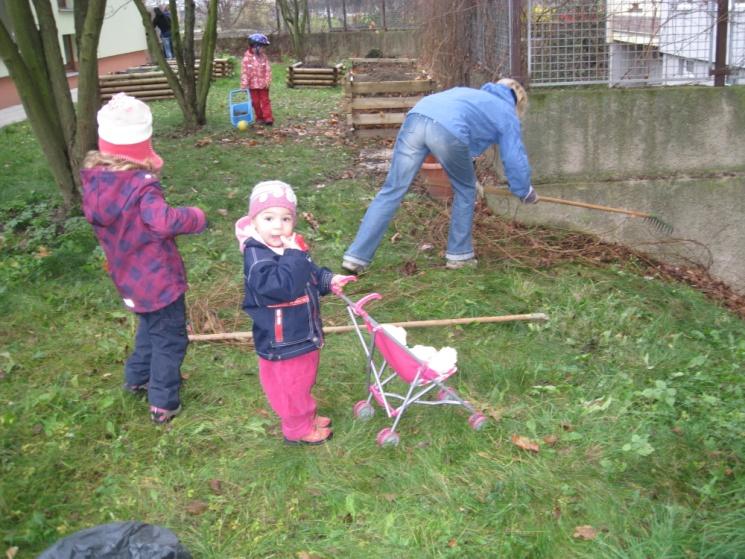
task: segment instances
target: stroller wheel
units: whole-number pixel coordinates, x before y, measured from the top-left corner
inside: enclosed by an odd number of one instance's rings
[[[375,411],[372,405],[371,405],[365,400],[361,400],[356,403],[353,409],[354,415],[357,418],[363,420],[367,420],[373,417]]]
[[[469,424],[474,430],[479,431],[487,424],[488,420],[483,414],[479,413],[475,413],[470,416],[468,420]]]
[[[391,446],[397,446],[400,440],[399,435],[390,428],[383,428],[378,434],[376,438],[376,442],[382,447]]]

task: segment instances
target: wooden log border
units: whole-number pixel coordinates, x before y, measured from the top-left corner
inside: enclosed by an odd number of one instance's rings
[[[297,62],[288,67],[287,84],[288,88],[303,87],[335,87],[339,85],[344,74],[344,65],[340,63],[333,66],[317,68],[304,67],[302,62]]]
[[[175,97],[164,73],[155,66],[140,66],[142,67],[131,68],[124,72],[99,76],[100,100],[104,102],[110,99],[115,93],[124,92],[144,101],[168,99]],[[215,59],[213,63],[212,75],[213,79],[232,75],[232,65],[228,58]],[[199,59],[195,63],[195,70],[199,69]],[[175,71],[175,63],[171,63],[172,67]]]

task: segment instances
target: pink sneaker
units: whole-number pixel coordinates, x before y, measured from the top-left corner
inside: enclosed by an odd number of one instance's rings
[[[181,406],[174,410],[170,410],[159,408],[155,406],[150,406],[150,413],[152,421],[157,424],[165,424],[171,421],[181,410]]]

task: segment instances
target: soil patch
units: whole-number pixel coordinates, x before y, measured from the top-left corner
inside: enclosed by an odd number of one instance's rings
[[[431,78],[425,71],[417,69],[414,64],[391,61],[392,62],[354,63],[348,74],[353,77],[356,82],[410,81],[411,80],[425,80]]]

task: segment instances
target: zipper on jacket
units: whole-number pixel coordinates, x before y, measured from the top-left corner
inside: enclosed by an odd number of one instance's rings
[[[281,308],[276,308],[275,311],[274,332],[275,336],[275,340],[278,344],[283,342],[283,327],[282,323],[283,317]]]

